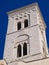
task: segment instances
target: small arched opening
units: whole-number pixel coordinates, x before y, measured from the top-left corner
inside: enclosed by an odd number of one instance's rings
[[[17,50],[17,57],[21,57],[21,45],[19,43]]]
[[[28,43],[24,42],[23,47],[23,56],[27,55],[27,44]]]
[[[28,27],[28,19],[25,19],[24,22],[24,28]]]

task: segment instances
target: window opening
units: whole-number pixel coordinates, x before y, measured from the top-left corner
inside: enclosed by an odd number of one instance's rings
[[[18,45],[17,52],[17,57],[21,57],[21,45]]]
[[[18,22],[17,27],[18,30],[22,29],[21,28],[21,22]]]
[[[26,41],[23,45],[23,56],[26,55],[27,55],[27,46]]]
[[[27,18],[24,22],[24,26],[25,28],[28,27],[28,22]]]

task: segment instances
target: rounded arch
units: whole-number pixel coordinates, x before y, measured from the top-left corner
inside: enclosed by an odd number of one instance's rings
[[[21,57],[21,45],[19,43],[17,50],[17,57]]]
[[[23,56],[27,55],[27,44],[28,43],[24,42],[23,47]]]
[[[27,34],[21,34],[23,35],[19,35],[17,38],[21,36],[27,36],[29,39],[29,35]]]
[[[29,35],[27,34],[24,34],[17,36],[15,40],[16,42],[16,43],[21,41],[28,40],[29,40]]]
[[[17,29],[20,30],[21,28],[21,22],[18,22],[17,25]]]
[[[25,19],[24,22],[24,26],[25,28],[28,27],[28,19]]]

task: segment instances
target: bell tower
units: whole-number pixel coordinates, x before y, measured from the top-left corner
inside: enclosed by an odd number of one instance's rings
[[[14,10],[7,13],[8,15],[8,27],[6,37],[5,44],[4,55],[4,59],[8,64],[9,65],[18,65],[18,63],[19,61],[28,62],[40,59],[45,58],[47,57],[48,51],[46,37],[46,30],[45,32],[46,28],[46,25],[42,16],[39,8],[37,3],[32,3],[34,4],[31,4],[27,6]]]

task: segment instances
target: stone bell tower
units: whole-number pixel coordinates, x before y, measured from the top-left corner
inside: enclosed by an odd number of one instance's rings
[[[6,37],[5,44],[4,55],[4,59],[8,65],[18,65],[18,63],[19,61],[28,62],[40,59],[47,57],[48,52],[47,47],[46,34],[45,29],[46,31],[46,25],[42,16],[39,8],[37,3],[32,3],[34,4],[31,4],[27,6],[14,10],[7,13],[8,15],[8,27]]]

